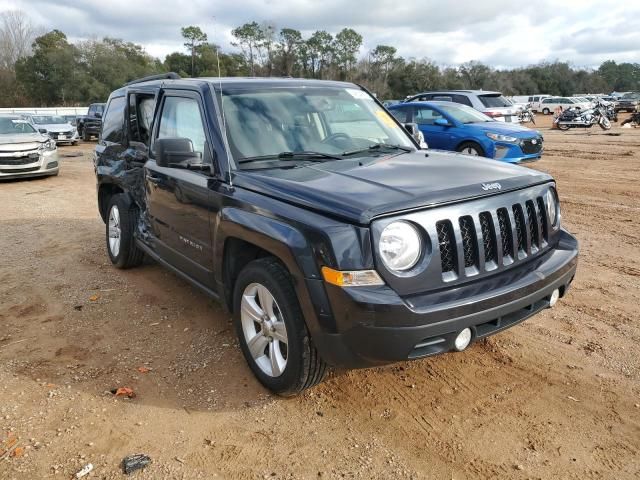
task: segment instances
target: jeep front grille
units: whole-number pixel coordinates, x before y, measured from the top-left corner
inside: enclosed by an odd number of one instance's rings
[[[472,276],[483,270],[488,271],[520,261],[540,251],[548,242],[548,234],[543,198],[537,197],[491,211],[483,211],[475,215],[464,215],[454,219],[437,221],[436,225],[442,274],[445,282],[463,276]],[[457,223],[458,229],[453,228]]]
[[[435,206],[382,217],[374,220],[372,228],[373,240],[376,244],[386,224],[398,220],[405,220],[417,225],[424,236],[423,248],[425,253],[410,275],[400,274],[386,269],[376,247],[376,260],[384,280],[402,296],[418,295],[428,291],[434,291],[471,281],[479,281],[486,277],[496,277],[491,280],[497,286],[514,280],[514,276],[498,276],[501,271],[524,268],[527,262],[535,269],[535,259],[548,253],[558,240],[559,230],[552,228],[549,223],[546,196],[550,186],[549,181],[526,188],[502,192],[458,202]]]

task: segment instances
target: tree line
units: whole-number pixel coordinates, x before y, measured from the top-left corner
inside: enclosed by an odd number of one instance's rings
[[[402,58],[393,45],[379,45],[362,55],[363,36],[351,28],[345,28],[335,34],[322,30],[316,31],[305,38],[301,31],[291,28],[278,28],[269,22],[249,22],[232,30],[234,52],[221,50],[198,26],[187,26],[181,29],[185,50],[171,53],[162,61],[146,53],[141,45],[115,38],[71,42],[62,31],[54,30],[47,32],[36,26],[20,10],[0,13],[0,107],[39,106],[71,106],[106,100],[110,92],[132,79],[173,70],[185,77],[221,76],[285,76],[352,81],[363,85],[383,99],[401,99],[410,94],[433,89],[474,89],[497,90],[507,95],[542,93],[567,96],[576,93],[608,93],[612,91],[640,90],[640,64],[605,61],[596,69],[576,68],[567,62],[556,61],[510,69],[497,69],[479,62],[470,62],[457,66],[442,66],[428,59]]]

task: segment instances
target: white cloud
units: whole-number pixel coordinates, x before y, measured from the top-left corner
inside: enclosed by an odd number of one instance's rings
[[[353,28],[363,35],[365,40],[363,52],[380,44],[393,44],[404,57],[429,58],[441,64],[455,64],[472,60],[483,61],[499,67],[521,66],[545,60],[567,60],[577,65],[594,66],[606,59],[640,62],[640,32],[632,19],[640,18],[640,2],[620,2],[611,4],[597,0],[565,0],[561,5],[550,0],[533,0],[525,3],[508,0],[463,0],[448,2],[433,0],[370,0],[365,4],[348,0],[217,0],[193,0],[179,3],[169,0],[0,0],[0,11],[13,8],[24,10],[38,23],[49,29],[58,28],[74,39],[107,36],[121,38],[144,45],[150,54],[161,57],[183,47],[179,27],[195,24],[204,29],[212,40],[230,51],[231,29],[252,20],[273,22],[278,28],[287,27],[300,29],[307,35],[320,28],[335,33],[345,27]]]

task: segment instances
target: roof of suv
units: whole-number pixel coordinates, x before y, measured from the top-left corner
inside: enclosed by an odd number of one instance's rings
[[[502,93],[496,91],[474,90],[434,90],[430,91],[422,92],[412,96],[417,96],[427,94],[435,94],[456,93],[463,93],[479,95],[502,95]]]
[[[321,86],[344,87],[359,88],[355,84],[348,82],[308,79],[273,77],[200,77],[196,78],[172,79],[156,79],[124,86],[114,92],[123,92],[130,87],[135,88],[149,86],[184,86],[201,85],[204,83],[209,83],[216,87],[220,85],[230,87],[246,86],[253,84],[263,86]]]

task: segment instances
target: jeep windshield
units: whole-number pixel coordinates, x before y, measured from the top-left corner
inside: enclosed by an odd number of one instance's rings
[[[336,87],[303,87],[239,88],[225,89],[223,93],[223,105],[229,145],[233,156],[240,168],[251,168],[247,164],[260,161],[272,161],[277,163],[273,167],[284,165],[291,166],[291,162],[331,161],[358,156],[372,156],[393,151],[413,151],[415,147],[402,127],[365,92],[356,88]]]

